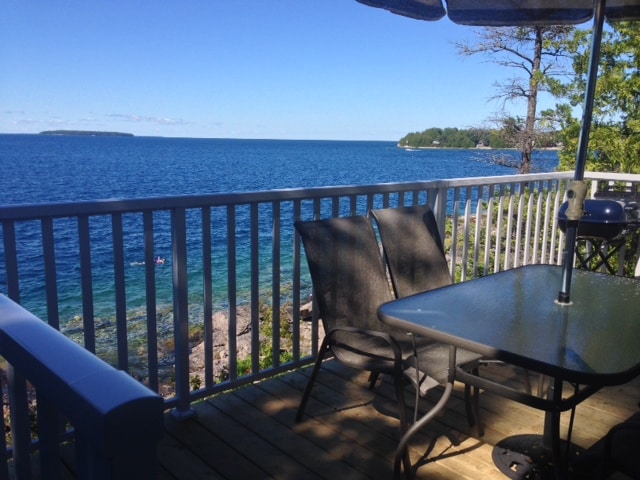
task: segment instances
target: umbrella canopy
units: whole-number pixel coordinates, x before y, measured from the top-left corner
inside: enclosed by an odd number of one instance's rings
[[[371,6],[385,9],[393,13],[421,20],[434,21],[448,15],[453,22],[466,25],[485,26],[553,25],[583,23],[592,18],[594,13],[594,0],[446,0],[446,9],[441,0],[356,0],[359,2]],[[640,20],[640,0],[610,0],[606,2],[605,15],[609,21],[632,20]]]
[[[582,123],[577,153],[574,180],[567,190],[569,206],[567,210],[567,228],[564,254],[562,283],[558,297],[558,303],[570,305],[570,288],[579,219],[584,215],[583,206],[587,188],[583,182],[592,113],[603,24],[605,18],[612,22],[619,21],[640,20],[640,0],[446,0],[446,10],[441,0],[356,0],[363,4],[384,9],[396,14],[421,20],[433,21],[438,20],[446,15],[455,23],[474,26],[525,26],[570,25],[583,23],[593,18],[593,36],[589,71],[584,100]]]

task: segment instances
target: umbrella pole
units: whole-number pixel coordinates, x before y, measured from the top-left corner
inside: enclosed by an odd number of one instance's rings
[[[574,178],[567,192],[569,206],[567,210],[567,227],[563,257],[562,285],[558,297],[558,304],[570,304],[570,288],[579,220],[584,215],[583,206],[586,193],[586,186],[584,182],[584,175],[593,108],[603,27],[606,0],[595,0],[593,33],[587,84],[585,95],[582,123],[576,159]]]

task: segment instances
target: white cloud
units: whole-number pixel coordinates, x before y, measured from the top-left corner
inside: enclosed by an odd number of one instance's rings
[[[189,123],[181,119],[175,119],[166,117],[162,117],[144,116],[132,114],[122,114],[116,113],[107,115],[111,119],[127,122],[138,123],[149,123],[159,125],[186,125]]]

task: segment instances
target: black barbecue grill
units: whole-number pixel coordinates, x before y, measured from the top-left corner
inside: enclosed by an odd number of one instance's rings
[[[578,238],[595,238],[607,240],[611,240],[634,233],[640,226],[640,208],[636,202],[628,202],[604,199],[587,199],[584,203],[584,215],[578,223]],[[568,205],[567,201],[559,208],[558,220],[560,229],[565,233],[567,224],[566,212]]]
[[[626,237],[635,233],[640,229],[640,207],[636,201],[604,199],[587,199],[584,203],[584,215],[578,223],[577,235],[578,239],[584,241],[588,246],[586,255],[575,252],[582,267],[595,270],[604,265],[613,274],[617,273],[608,260],[625,244]],[[558,225],[562,232],[566,232],[568,223],[566,213],[568,202],[564,202],[559,209],[558,218]],[[596,263],[591,261],[598,257]]]

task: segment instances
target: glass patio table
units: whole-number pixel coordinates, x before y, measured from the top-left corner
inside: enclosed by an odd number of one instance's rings
[[[454,381],[459,380],[548,412],[544,433],[550,437],[552,462],[556,478],[566,478],[568,465],[562,458],[560,431],[560,413],[569,410],[602,387],[626,383],[640,374],[640,280],[574,269],[571,287],[571,304],[563,305],[556,302],[561,282],[562,267],[550,265],[529,265],[388,302],[379,308],[378,314],[382,322],[405,331],[451,345],[449,380],[444,396],[448,399]],[[455,354],[458,347],[482,354],[484,358],[498,360],[549,376],[554,384],[548,395],[537,396],[507,387],[455,367]],[[410,438],[436,414],[432,409],[405,433],[396,450],[396,476]],[[562,394],[564,382],[570,382],[573,386],[567,396]]]

